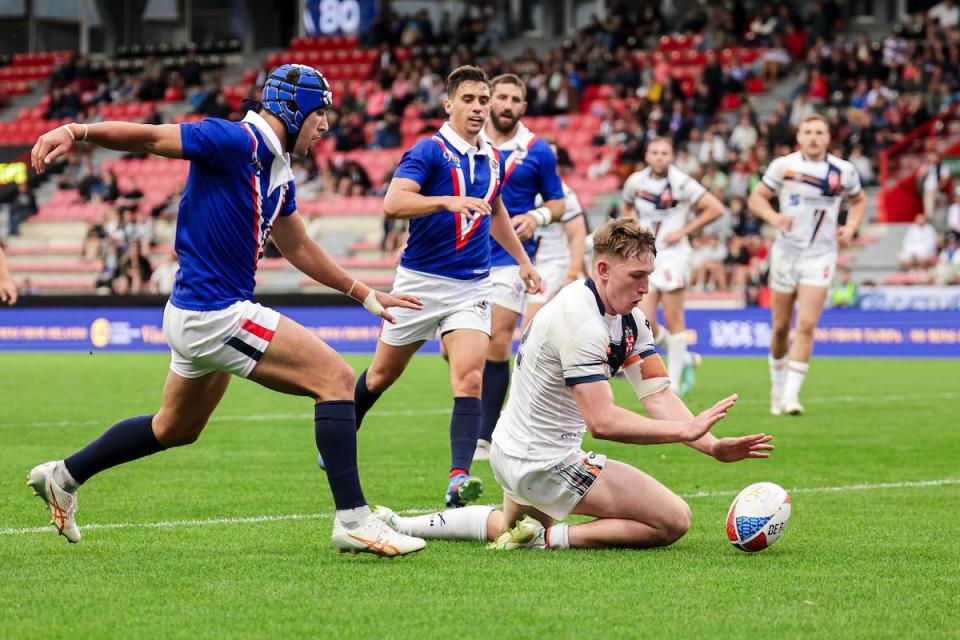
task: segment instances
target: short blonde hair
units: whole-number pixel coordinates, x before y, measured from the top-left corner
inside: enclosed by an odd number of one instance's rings
[[[830,130],[830,124],[829,120],[825,115],[818,113],[812,113],[804,118],[801,122],[801,125],[811,121],[818,121],[824,124]]]
[[[620,219],[608,221],[596,230],[593,236],[593,249],[595,257],[607,256],[608,257],[617,256],[623,259],[640,256],[647,252],[656,257],[656,243],[655,238],[651,232],[641,226],[635,218],[620,218]]]

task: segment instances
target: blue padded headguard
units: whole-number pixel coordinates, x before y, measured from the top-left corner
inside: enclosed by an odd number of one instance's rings
[[[280,119],[285,125],[287,133],[287,150],[292,151],[304,121],[313,111],[333,107],[333,96],[327,81],[318,71],[311,67],[299,64],[284,64],[271,71],[264,85],[262,95],[262,108]]]

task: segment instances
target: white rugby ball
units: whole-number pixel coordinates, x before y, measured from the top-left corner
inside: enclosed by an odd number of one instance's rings
[[[789,496],[785,490],[777,484],[769,482],[760,482],[747,486],[734,500],[727,514],[726,529],[728,540],[737,548],[747,552],[758,552],[772,545],[783,534],[791,514],[791,506]]]

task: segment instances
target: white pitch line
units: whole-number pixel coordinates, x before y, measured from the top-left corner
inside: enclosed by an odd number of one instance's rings
[[[142,529],[163,529],[187,527],[250,524],[331,518],[335,514],[327,513],[266,515],[242,517],[161,521],[150,523],[129,523],[83,524],[81,530]],[[790,489],[787,493],[823,493],[928,487],[935,486],[960,485],[960,478],[943,478],[931,480],[867,484],[855,484],[835,486]],[[0,536],[20,535],[52,532],[52,526],[44,527],[16,528],[0,529]],[[725,490],[710,492],[699,492],[679,495],[685,499],[736,496],[740,490]],[[420,514],[432,512],[430,508],[398,510],[399,514]]]
[[[818,404],[868,402],[872,404],[921,400],[960,399],[960,392],[944,392],[936,394],[898,394],[876,395],[841,395],[804,398],[804,404]],[[279,420],[300,420],[309,421],[313,419],[313,413],[279,413],[275,414],[223,415],[214,414],[209,422],[263,422]],[[6,424],[0,424],[0,428],[42,428],[100,426],[108,427],[111,419],[74,421],[76,420],[17,422]],[[451,411],[450,407],[437,408],[410,409],[400,410],[372,410],[367,415],[374,417],[406,417],[430,415],[448,415]],[[766,399],[740,399],[738,405],[765,405],[770,401]]]

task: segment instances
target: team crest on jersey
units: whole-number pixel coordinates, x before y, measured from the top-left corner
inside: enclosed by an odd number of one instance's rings
[[[635,343],[635,337],[631,328],[627,326],[624,331],[624,338],[626,345],[625,354],[631,354]]]
[[[490,161],[490,167],[492,175],[498,175],[500,170],[500,163],[496,158],[491,156]]]
[[[668,183],[668,185],[661,194],[659,198],[659,202],[660,208],[668,209],[672,207],[673,201],[671,188]]]
[[[839,192],[841,181],[841,177],[840,170],[835,167],[831,166],[828,171],[827,178],[828,195],[835,195]]]

